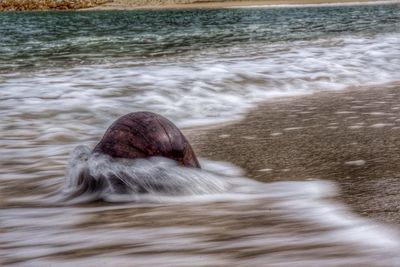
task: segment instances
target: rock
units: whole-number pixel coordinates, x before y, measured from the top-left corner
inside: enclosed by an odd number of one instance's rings
[[[183,166],[200,168],[200,165],[192,148],[187,140],[182,133],[172,122],[158,114],[147,112],[135,112],[123,116],[114,122],[107,130],[102,139],[97,145],[93,151],[94,152],[106,154],[113,157],[120,158],[143,158],[157,156],[168,158],[174,160]]]

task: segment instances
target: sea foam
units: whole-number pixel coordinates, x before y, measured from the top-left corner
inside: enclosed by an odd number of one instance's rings
[[[9,108],[15,114],[34,114],[39,117],[63,117],[59,115],[68,112],[84,118],[89,117],[93,118],[91,124],[97,128],[97,122],[109,122],[117,116],[133,111],[148,110],[162,114],[171,119],[180,126],[189,126],[219,122],[240,118],[241,114],[258,102],[278,97],[306,94],[318,91],[343,89],[350,86],[369,85],[392,82],[400,80],[400,34],[393,33],[373,36],[347,36],[335,37],[324,40],[302,41],[283,43],[248,45],[229,48],[233,52],[227,55],[223,49],[204,51],[197,57],[162,58],[157,60],[152,60],[150,64],[135,64],[127,59],[109,64],[80,66],[64,69],[53,69],[27,75],[23,74],[8,75],[2,83],[2,107],[5,113]],[[31,90],[34,83],[36,90]]]

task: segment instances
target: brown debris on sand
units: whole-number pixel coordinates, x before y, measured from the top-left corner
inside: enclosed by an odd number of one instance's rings
[[[15,11],[41,10],[57,9],[60,10],[78,9],[94,7],[111,1],[109,0],[0,0],[0,10]]]

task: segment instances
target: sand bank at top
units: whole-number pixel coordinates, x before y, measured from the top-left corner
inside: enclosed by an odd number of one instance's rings
[[[71,10],[87,8],[94,7],[105,3],[109,0],[0,0],[0,11],[19,11],[42,10],[50,10],[54,9],[59,10]]]
[[[379,1],[363,0],[247,0],[226,0],[228,1],[220,0],[213,1],[211,0],[112,0],[108,2],[90,9],[101,10],[118,10],[141,9],[182,9],[189,8],[187,9],[196,8],[209,9],[220,8],[241,7],[276,6],[295,5],[293,6],[301,5],[348,4],[381,4],[400,3],[398,0],[383,0]]]
[[[371,4],[394,3],[400,3],[400,0],[383,0],[379,1],[365,0],[247,0],[198,0],[2,0],[0,3],[0,10],[11,11],[44,10],[73,10],[77,9],[88,10],[118,10],[141,9],[174,9],[197,8],[211,8],[247,7],[260,6],[305,5],[342,4]]]

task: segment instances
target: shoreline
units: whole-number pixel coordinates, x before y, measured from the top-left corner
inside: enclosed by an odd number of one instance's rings
[[[400,83],[392,83],[373,87],[350,88],[340,91],[319,92],[311,95],[297,96],[271,100],[260,104],[244,116],[243,120],[234,122],[218,127],[202,128],[195,130],[184,130],[197,155],[213,160],[230,162],[244,169],[247,177],[264,182],[301,180],[331,180],[338,184],[341,191],[339,198],[358,214],[382,222],[400,226],[400,167],[398,163],[400,159],[400,104]]]
[[[80,10],[84,11],[97,10],[151,10],[174,9],[214,9],[237,8],[273,8],[296,7],[307,7],[330,6],[359,5],[371,5],[394,4],[400,4],[400,0],[385,0],[381,1],[371,0],[302,0],[256,0],[242,1],[240,0],[236,1],[232,0],[224,1],[203,1],[183,3],[167,3],[169,2],[154,4],[139,4],[131,0],[115,0],[114,2]]]
[[[53,11],[57,10],[70,11],[90,11],[147,10],[155,10],[206,9],[263,8],[291,8],[312,7],[335,6],[377,5],[381,5],[400,4],[400,0],[215,0],[162,0],[103,0],[64,0],[58,4],[51,2],[53,0],[42,0],[48,2],[34,2],[40,0],[28,0],[22,4],[17,1],[14,5],[12,0],[7,2],[2,4],[6,6],[0,6],[0,12],[27,11]]]

